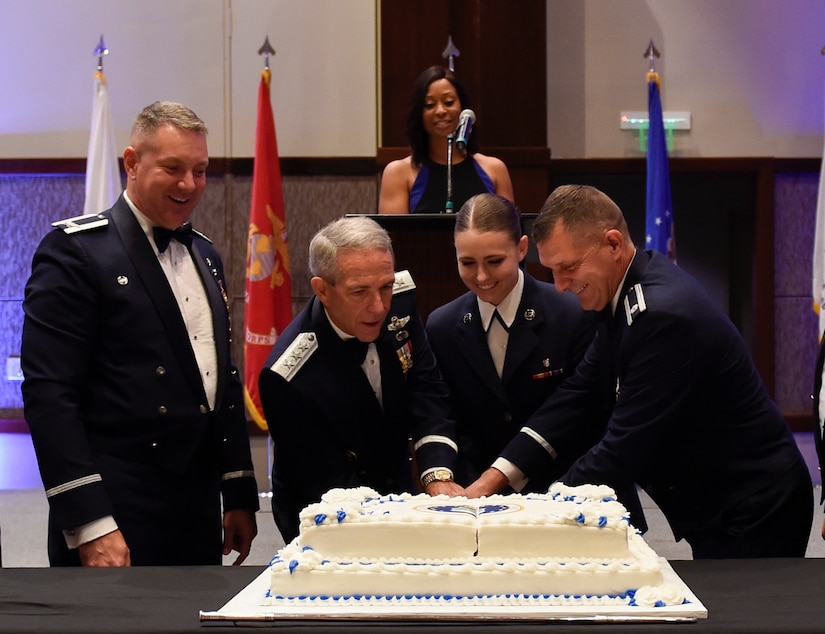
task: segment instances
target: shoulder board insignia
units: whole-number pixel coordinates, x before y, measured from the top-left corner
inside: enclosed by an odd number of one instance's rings
[[[207,236],[201,232],[193,228],[192,232],[205,240],[211,244],[214,242]]]
[[[415,290],[416,286],[408,270],[395,272],[395,279],[393,287],[393,295],[408,291]]]
[[[102,227],[108,225],[109,220],[101,214],[87,214],[59,221],[51,222],[53,227],[62,229],[67,234],[71,234]]]
[[[638,282],[629,289],[624,299],[624,307],[628,326],[632,325],[634,320],[647,309],[642,287]]]
[[[301,368],[311,356],[318,347],[318,343],[317,338],[314,332],[304,332],[299,334],[296,338],[287,348],[279,358],[269,369],[283,377],[287,382],[291,381]]]

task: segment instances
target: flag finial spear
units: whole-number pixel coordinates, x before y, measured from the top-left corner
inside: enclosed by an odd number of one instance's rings
[[[265,55],[265,70],[269,70],[269,59],[270,55],[275,55],[276,53],[275,49],[271,45],[267,35],[264,43],[258,50],[258,55]]]
[[[659,51],[656,48],[651,37],[648,46],[643,55],[643,56],[649,60],[649,72],[655,72],[655,58],[659,58],[661,56]]]
[[[103,34],[101,34],[99,42],[97,46],[93,51],[94,55],[98,57],[98,63],[97,70],[101,72],[103,71],[103,56],[108,55],[109,51],[104,42]]]
[[[455,72],[454,61],[455,57],[460,56],[460,52],[454,44],[452,40],[451,35],[448,35],[448,42],[446,47],[442,53],[442,58],[448,59],[448,67],[451,72]]]

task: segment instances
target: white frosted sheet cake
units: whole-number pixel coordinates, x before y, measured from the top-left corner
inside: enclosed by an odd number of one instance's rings
[[[686,600],[683,585],[664,579],[661,560],[629,523],[628,513],[607,486],[568,487],[556,483],[547,494],[493,496],[477,499],[405,494],[382,496],[367,488],[333,490],[301,513],[300,535],[277,554],[270,564],[270,587],[264,602],[274,610],[280,607],[397,606],[641,606],[650,608],[680,605]]]

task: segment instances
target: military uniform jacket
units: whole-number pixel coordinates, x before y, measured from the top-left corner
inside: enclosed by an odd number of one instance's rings
[[[50,505],[52,528],[69,529],[108,515],[119,516],[118,505],[132,504],[119,487],[115,473],[102,473],[102,464],[129,464],[138,487],[143,473],[164,481],[162,473],[185,474],[193,462],[210,465],[222,493],[225,510],[259,508],[244,414],[241,381],[230,359],[228,314],[221,260],[208,240],[196,233],[191,251],[211,304],[219,372],[215,411],[210,413],[195,357],[174,295],[153,250],[132,211],[121,196],[113,208],[92,219],[90,225],[71,222],[48,233],[36,251],[25,292],[22,349],[24,408]],[[195,492],[181,492],[181,500]]]
[[[605,483],[619,490],[637,483],[646,489],[668,519],[676,538],[722,529],[725,511],[756,492],[770,492],[784,475],[806,467],[786,423],[767,392],[738,331],[694,279],[657,252],[638,252],[627,274],[614,317],[606,308],[595,339],[574,377],[554,394],[527,424],[563,454],[567,436],[576,425],[577,417],[593,402],[613,408],[603,439],[576,462],[562,478],[568,484]],[[519,434],[502,453],[529,473],[545,459],[546,453],[529,435]]]
[[[530,416],[567,377],[571,376],[596,333],[593,313],[583,311],[573,293],[559,293],[550,285],[525,274],[523,292],[514,322],[510,326],[508,343],[502,377],[498,376],[488,347],[487,336],[480,318],[476,294],[469,292],[432,312],[427,321],[426,331],[440,369],[450,390],[451,412],[458,428],[459,446],[456,480],[463,485],[468,485],[493,463],[499,453],[519,431]],[[562,473],[560,461],[553,470],[544,470],[529,481],[526,490],[545,492],[554,478]],[[600,432],[604,421],[603,417],[594,423]]]
[[[289,541],[297,532],[298,512],[333,487],[369,486],[381,493],[414,491],[408,439],[418,446],[414,456],[420,473],[433,466],[452,467],[455,456],[454,425],[448,415],[447,388],[441,378],[416,309],[415,293],[411,291],[395,292],[381,335],[375,342],[380,361],[383,402],[383,411],[360,365],[363,360],[354,358],[329,322],[321,302],[314,296],[278,339],[260,375],[259,385],[262,404],[274,443],[273,486],[273,511],[283,538]]]

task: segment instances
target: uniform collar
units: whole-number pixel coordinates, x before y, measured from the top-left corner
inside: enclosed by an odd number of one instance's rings
[[[130,199],[127,193],[124,190],[123,197],[125,201],[134,215],[140,226],[150,243],[156,255],[159,255],[159,250],[154,239],[153,230],[154,225],[150,219],[138,209]]]
[[[630,269],[636,257],[638,251],[634,249],[634,254],[629,263],[626,269],[623,277],[611,301],[611,316],[615,315],[619,300],[620,300],[627,276]]]
[[[323,307],[324,314],[328,322],[333,330],[343,342],[355,338],[355,336],[347,333],[341,329],[333,322],[328,313],[325,307]]]
[[[497,310],[505,324],[509,328],[515,319],[520,302],[523,294],[524,284],[524,274],[519,267],[518,274],[518,280],[515,286],[505,298],[496,306],[477,298],[481,323],[485,331],[488,330],[495,311]]]

